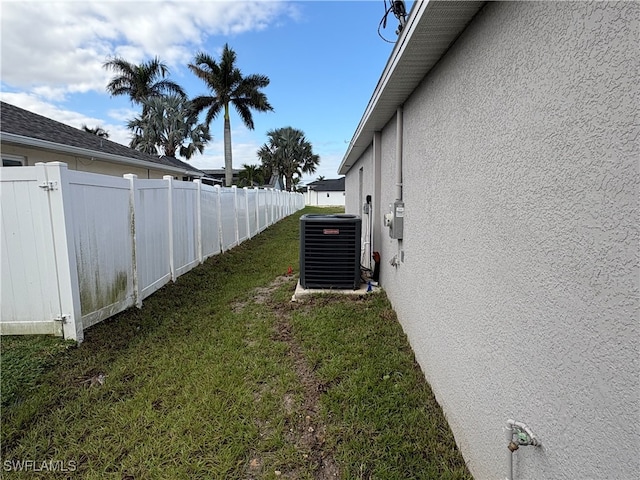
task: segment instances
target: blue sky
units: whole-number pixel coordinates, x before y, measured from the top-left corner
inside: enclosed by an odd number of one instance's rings
[[[2,100],[76,127],[100,125],[110,133],[110,139],[127,145],[130,138],[125,125],[138,111],[125,97],[109,97],[104,88],[112,74],[100,67],[109,56],[118,55],[135,64],[157,55],[169,65],[172,79],[182,85],[190,96],[207,93],[205,86],[186,67],[197,51],[205,51],[218,60],[223,45],[227,42],[237,55],[237,64],[244,74],[259,73],[270,77],[270,85],[264,90],[275,111],[270,113],[254,113],[255,130],[248,131],[234,113],[231,118],[234,168],[240,168],[242,164],[259,164],[255,151],[266,141],[267,130],[288,126],[303,130],[321,159],[317,173],[303,178],[305,183],[321,175],[327,178],[338,178],[337,169],[394,45],[379,38],[378,28],[385,11],[385,0],[280,2],[275,0],[223,2],[219,1],[182,2],[130,1],[3,1],[0,5]],[[189,161],[195,168],[223,168],[223,122],[220,116],[211,123],[213,138],[202,155],[196,155]],[[379,30],[386,39],[396,41],[397,20],[389,13],[386,29]],[[406,2],[408,12],[413,2]]]

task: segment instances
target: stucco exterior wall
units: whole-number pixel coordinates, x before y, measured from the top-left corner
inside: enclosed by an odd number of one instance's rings
[[[542,447],[521,447],[514,455],[514,479],[631,479],[640,476],[638,420],[640,416],[639,248],[638,206],[640,146],[638,116],[640,2],[495,2],[485,7],[404,105],[403,157],[404,240],[389,240],[386,228],[382,233],[381,282],[391,300],[425,374],[443,408],[470,469],[477,480],[505,478],[507,449],[504,428],[508,418],[527,423],[542,443]],[[391,120],[382,132],[381,203],[384,208],[394,199],[395,121]],[[353,195],[358,163],[347,174],[347,213],[354,213]],[[395,254],[405,255],[398,268],[387,262]]]
[[[39,162],[51,162],[58,161],[66,163],[70,170],[75,170],[122,177],[121,176],[125,174],[136,174],[140,178],[160,179],[165,175],[171,175],[176,176],[175,172],[169,172],[159,169],[148,169],[107,162],[95,159],[70,155],[32,148],[28,148],[2,144],[2,150],[3,154],[7,154],[26,157],[26,161],[25,166],[32,166]]]
[[[371,161],[371,152],[372,148],[370,147],[358,160],[356,164],[353,165],[348,175],[345,176],[345,212],[352,214],[360,214],[361,210],[360,199],[360,187],[359,172],[362,167],[364,173],[372,170]],[[372,180],[370,180],[367,186],[372,185]],[[371,173],[371,179],[373,174]]]
[[[380,225],[376,227],[375,222],[381,222],[380,217],[380,213],[375,210],[380,207],[373,201],[375,197],[374,182],[376,171],[373,159],[373,147],[369,147],[352,168],[353,174],[345,177],[345,211],[351,214],[360,215],[362,219],[362,230],[361,257],[360,261],[361,265],[367,268],[373,269],[374,264],[370,254],[377,249],[378,241],[373,237],[380,236]],[[369,214],[365,213],[363,208],[368,195],[372,196],[372,201],[369,207]],[[369,246],[370,243],[374,245]]]

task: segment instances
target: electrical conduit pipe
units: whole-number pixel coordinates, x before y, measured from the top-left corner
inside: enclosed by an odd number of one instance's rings
[[[402,200],[403,190],[402,191],[403,186],[402,179],[403,181],[402,168],[402,162],[403,130],[403,110],[402,106],[397,107],[396,122],[396,163],[395,168],[396,172],[396,200]]]

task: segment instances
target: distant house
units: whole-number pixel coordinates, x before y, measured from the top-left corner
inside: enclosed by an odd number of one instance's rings
[[[136,174],[140,178],[161,178],[166,175],[170,175],[179,180],[190,180],[203,177],[203,172],[176,158],[150,155],[108,140],[95,135],[4,102],[0,102],[0,142],[3,167],[32,166],[36,163],[57,161],[66,163],[69,169],[109,175],[120,176],[124,174]]]
[[[269,183],[268,183],[262,186],[265,188],[271,188],[275,190],[285,190],[283,181],[279,175],[275,173],[274,173],[269,180]]]
[[[345,176],[337,179],[329,179],[319,180],[309,183],[305,188],[305,201],[306,205],[317,206],[345,206]]]
[[[213,185],[219,185],[224,186],[225,182],[225,169],[204,169],[205,176],[203,182]],[[267,188],[271,188],[275,190],[284,190],[282,182],[280,178],[277,174],[273,174],[269,180],[269,182],[264,184],[254,183],[253,187]],[[232,184],[237,186],[240,182],[240,177],[241,169],[232,169]]]
[[[640,479],[640,248],[639,207],[640,175],[640,2],[479,2],[430,0],[415,3],[353,136],[338,172],[346,175],[346,214],[359,214],[368,195],[371,199],[372,236],[362,239],[381,255],[380,281],[396,311],[422,369],[442,407],[471,472],[476,479]],[[531,436],[508,419],[527,425],[540,446],[519,446]]]
[[[205,181],[210,184],[225,186],[225,169],[223,168],[221,169],[204,169],[202,170],[205,175]],[[239,181],[239,175],[241,171],[240,169],[232,169],[232,184],[237,185]]]

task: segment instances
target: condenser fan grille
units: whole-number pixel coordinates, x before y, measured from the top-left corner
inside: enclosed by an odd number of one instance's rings
[[[351,215],[303,215],[300,220],[300,284],[304,288],[341,289],[357,289],[360,285],[360,248],[361,220],[359,216]]]

